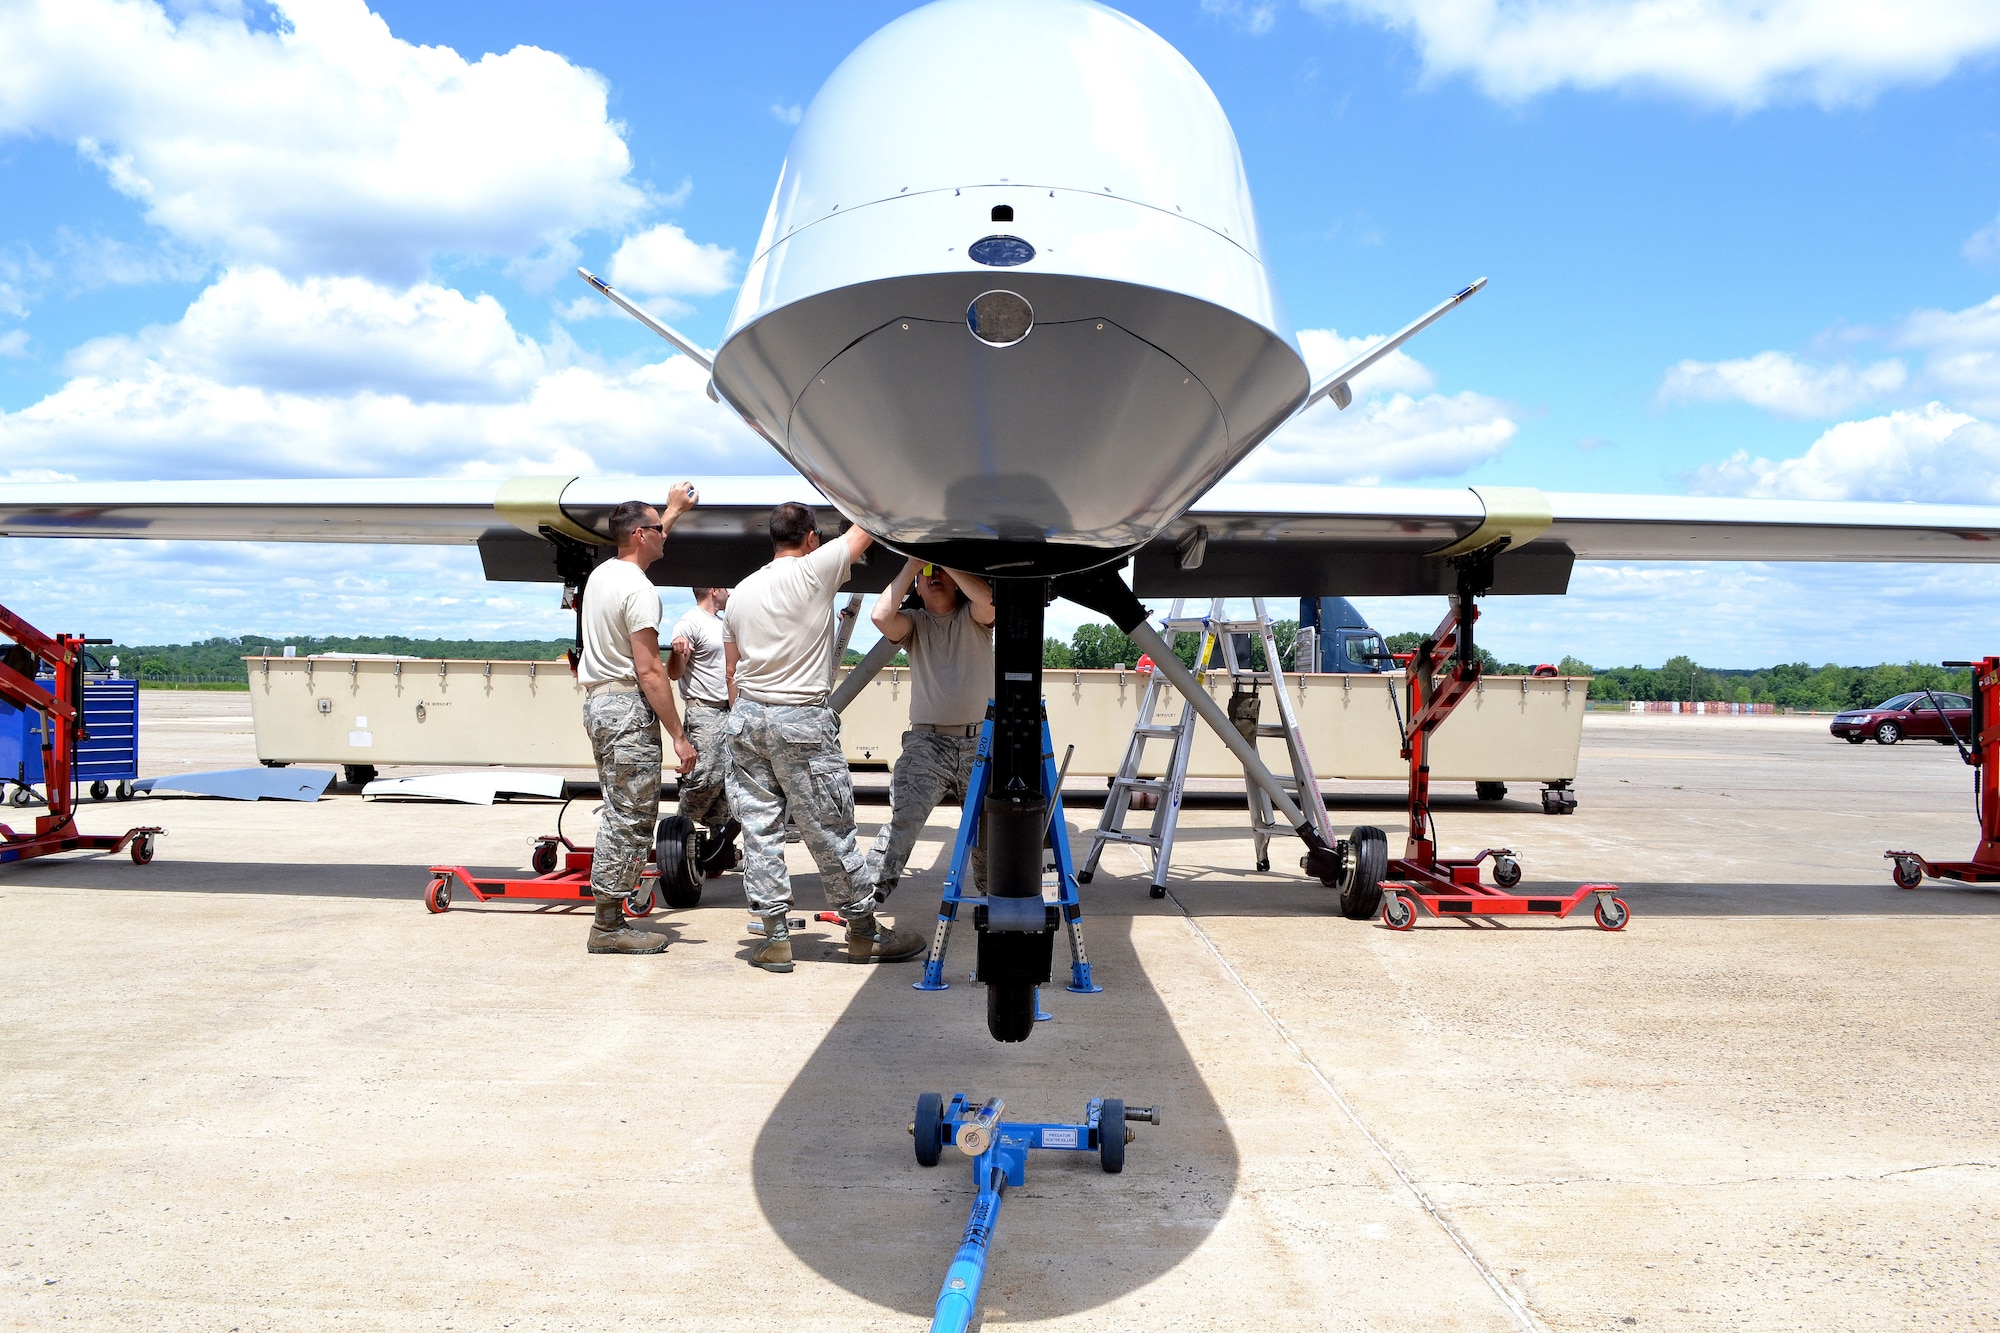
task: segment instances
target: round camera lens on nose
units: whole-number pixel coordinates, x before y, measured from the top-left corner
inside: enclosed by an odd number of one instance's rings
[[[977,296],[968,307],[967,324],[974,336],[990,346],[1003,347],[1017,343],[1026,337],[1033,327],[1034,319],[1032,307],[1027,300],[1015,293],[1002,290],[993,290]]]

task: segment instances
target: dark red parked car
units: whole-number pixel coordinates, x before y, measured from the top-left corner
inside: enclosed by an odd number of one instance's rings
[[[1953,730],[1960,740],[1969,740],[1972,714],[1971,700],[1961,694],[1915,692],[1896,696],[1871,709],[1843,712],[1834,717],[1829,728],[1833,735],[1858,745],[1871,738],[1886,746],[1907,738],[1934,740],[1941,744],[1953,744]]]

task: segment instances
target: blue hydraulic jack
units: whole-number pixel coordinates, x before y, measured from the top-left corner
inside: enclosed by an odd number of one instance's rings
[[[961,891],[971,874],[971,854],[979,839],[980,817],[988,790],[994,727],[990,713],[983,725],[950,864],[943,888],[936,927],[921,979],[912,988],[929,991],[949,989],[942,973],[950,932],[961,906],[984,907],[986,897]],[[1053,744],[1044,709],[1041,727],[1043,787],[1050,794],[1048,824],[1044,834],[1051,841],[1058,883],[1058,896],[1055,904],[1065,925],[1072,955],[1071,979],[1065,989],[1080,994],[1100,993],[1104,988],[1094,983],[1082,935],[1080,898],[1063,815],[1061,784],[1064,774],[1055,764]],[[1037,993],[1034,1017],[1045,1022],[1052,1016],[1041,1009]]]
[[[936,1092],[919,1096],[910,1130],[920,1166],[936,1166],[947,1143],[971,1157],[977,1193],[962,1241],[948,1269],[935,1308],[932,1333],[963,1333],[978,1314],[980,1292],[1006,1188],[1024,1185],[1028,1151],[1035,1149],[1097,1152],[1104,1172],[1116,1174],[1123,1170],[1126,1146],[1134,1137],[1126,1122],[1161,1123],[1157,1108],[1128,1108],[1120,1098],[1100,1098],[1089,1101],[1082,1124],[1002,1122],[1003,1102],[996,1097],[978,1105],[965,1093],[954,1094],[947,1102]]]

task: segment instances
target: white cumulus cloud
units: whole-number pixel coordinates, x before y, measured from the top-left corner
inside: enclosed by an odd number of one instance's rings
[[[1908,374],[1901,361],[1890,359],[1863,366],[1844,364],[1822,367],[1810,365],[1779,351],[1766,351],[1748,358],[1710,362],[1684,360],[1668,370],[1659,393],[1668,401],[1702,400],[1711,401],[1739,400],[1775,413],[1805,419],[1832,417],[1902,388]]]
[[[40,401],[0,417],[0,457],[20,468],[53,468],[85,477],[376,476],[484,475],[569,469],[580,473],[781,471],[779,458],[733,415],[706,398],[706,373],[682,356],[616,370],[580,363],[569,343],[546,347],[514,331],[497,303],[429,284],[389,290],[356,278],[287,279],[269,270],[231,270],[196,299],[181,322],[84,344],[69,359],[70,379]]]
[[[1343,413],[1324,401],[1281,428],[1231,474],[1235,480],[1337,482],[1371,484],[1457,475],[1498,457],[1518,430],[1503,402],[1468,390],[1451,396],[1432,394],[1419,399],[1404,393],[1358,400]]]
[[[1518,429],[1505,402],[1474,392],[1435,394],[1436,376],[1421,362],[1399,349],[1350,382],[1356,400],[1343,412],[1326,399],[1278,430],[1231,475],[1238,480],[1343,482],[1365,484],[1457,475],[1497,457]],[[1381,340],[1381,334],[1346,337],[1331,329],[1300,329],[1299,345],[1315,380],[1336,370]]]
[[[100,378],[144,378],[153,372],[204,378],[224,386],[251,386],[293,392],[331,393],[368,391],[420,400],[505,399],[522,395],[549,367],[543,347],[515,332],[499,302],[486,294],[471,300],[456,290],[425,282],[397,291],[354,277],[321,277],[292,281],[269,269],[231,269],[200,294],[178,323],[85,342],[66,359],[72,373]]]
[[[1389,392],[1425,392],[1435,387],[1435,377],[1428,368],[1399,348],[1349,383],[1356,396]],[[1375,334],[1345,338],[1333,329],[1305,329],[1298,331],[1297,339],[1314,381],[1339,369],[1380,341],[1384,335]]]
[[[1307,9],[1379,23],[1411,37],[1431,78],[1466,76],[1498,100],[1518,101],[1562,87],[1592,90],[1655,89],[1738,110],[1802,98],[1827,106],[1863,102],[1887,87],[1935,82],[1969,61],[2000,51],[2000,7],[1987,0],[1557,0],[1302,0]]]
[[[1979,305],[1956,311],[1928,310],[1914,313],[1902,321],[1893,334],[1895,344],[1922,350],[1925,354],[1922,378],[1926,388],[1972,410],[1989,415],[2000,415],[2000,295]]]
[[[1268,32],[1275,26],[1277,5],[1274,0],[1201,0],[1202,11],[1226,20],[1253,36],[1260,36]]]
[[[277,31],[257,31],[231,13],[197,9],[176,18],[151,0],[16,0],[0,9],[0,135],[35,135],[71,142],[154,222],[183,242],[291,273],[356,273],[398,282],[415,281],[435,253],[520,257],[563,246],[578,230],[622,224],[647,203],[644,191],[632,181],[622,127],[607,116],[604,80],[550,52],[524,46],[469,62],[450,49],[403,42],[359,0],[272,0],[281,21]]]
[[[1903,500],[1927,502],[2000,503],[2000,427],[1934,402],[1921,409],[1898,411],[1874,418],[1840,423],[1826,431],[1800,456],[1776,461],[1739,452],[1721,463],[1700,468],[1687,478],[1694,493],[1825,500]]]
[[[627,291],[654,296],[709,296],[728,290],[733,284],[737,256],[734,250],[691,240],[677,224],[663,223],[625,239],[613,254],[608,268],[611,285]]]

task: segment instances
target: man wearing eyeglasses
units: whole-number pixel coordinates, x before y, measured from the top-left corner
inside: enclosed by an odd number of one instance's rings
[[[692,486],[684,481],[672,488],[665,515],[643,502],[627,501],[613,509],[608,523],[618,554],[596,567],[585,585],[579,617],[582,643],[577,676],[588,693],[582,710],[600,780],[603,803],[593,856],[592,885],[595,913],[587,945],[589,953],[652,954],[666,948],[666,937],[627,927],[622,909],[641,878],[657,821],[663,754],[661,727],[673,741],[679,774],[692,771],[698,752],[686,737],[660,650],[659,631],[662,609],[658,593],[646,572],[663,554],[667,532],[696,502]]]

